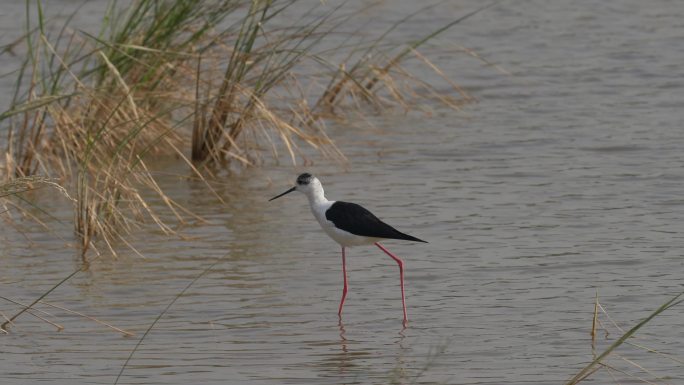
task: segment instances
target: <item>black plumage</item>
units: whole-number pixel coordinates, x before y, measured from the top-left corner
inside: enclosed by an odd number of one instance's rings
[[[296,182],[298,185],[305,185],[309,184],[312,178],[312,175],[308,173],[302,173],[304,174],[300,174],[297,179]]]
[[[335,227],[355,235],[375,238],[394,239],[407,240],[428,243],[425,241],[399,231],[382,221],[369,211],[358,204],[340,201],[336,201],[325,213],[326,219],[334,223]]]

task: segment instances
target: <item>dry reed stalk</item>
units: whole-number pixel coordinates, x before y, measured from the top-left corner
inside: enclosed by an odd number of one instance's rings
[[[598,290],[596,290],[594,308],[592,322],[591,332],[590,332],[592,344],[592,351],[594,351],[594,349],[596,341],[596,333],[598,321],[598,313],[599,303],[598,294]]]
[[[130,337],[135,335],[134,333],[127,331],[100,320],[94,317],[72,310],[62,306],[57,305],[43,301],[39,301],[39,303],[58,309],[62,310],[69,313],[77,315],[80,317],[85,318],[92,321],[105,326],[122,334],[127,337]]]
[[[319,48],[326,37],[364,10],[338,15],[340,8],[317,3],[293,20],[290,26],[270,27],[272,20],[287,12],[293,1],[218,0],[214,2],[135,0],[123,11],[114,0],[105,16],[102,31],[96,35],[72,31],[65,24],[55,38],[47,35],[41,0],[27,0],[27,24],[24,42],[28,55],[19,74],[13,105],[0,115],[0,123],[9,127],[4,169],[6,181],[19,176],[42,174],[62,180],[74,197],[74,228],[83,255],[92,248],[96,239],[101,239],[112,254],[116,254],[116,242],[148,222],[170,235],[176,233],[145,200],[141,191],[153,191],[179,224],[194,216],[164,193],[153,177],[150,159],[181,154],[195,175],[201,178],[213,174],[212,167],[235,163],[248,166],[260,165],[265,147],[278,161],[280,147],[293,164],[305,156],[300,143],[318,150],[323,154],[344,161],[344,157],[324,131],[324,119],[350,111],[366,111],[370,105],[375,113],[391,107],[409,111],[421,88],[452,109],[473,100],[453,82],[449,83],[462,97],[456,102],[410,74],[400,66],[410,53],[442,78],[448,78],[417,49],[430,39],[490,6],[482,7],[397,50],[385,49],[383,38],[414,15],[407,15],[371,42]],[[334,63],[323,56],[334,49],[350,49],[342,63]],[[309,62],[318,70],[306,72],[301,70]],[[225,23],[227,16],[238,16],[238,23]],[[304,83],[307,91],[293,97],[293,88],[303,90]],[[183,154],[190,149],[190,160]]]
[[[37,318],[42,321],[55,327],[59,331],[65,330],[64,326],[56,322],[50,320],[45,317],[56,318],[53,314],[43,311],[32,306],[35,304],[28,305],[4,296],[0,296],[0,299],[22,307],[23,310],[30,315]],[[92,321],[105,326],[122,334],[125,336],[133,336],[134,334],[91,316],[86,315],[77,311],[72,310],[65,307],[39,300],[35,303],[40,303],[44,305],[64,311]],[[6,334],[9,332],[4,328],[13,324],[12,320],[1,313],[0,314],[5,320],[5,322],[0,330]],[[38,314],[37,313],[43,314],[42,316]]]
[[[667,301],[630,329],[626,331],[615,322],[598,300],[598,292],[596,295],[594,305],[594,313],[592,319],[592,348],[593,360],[568,381],[565,385],[575,385],[587,379],[601,369],[606,369],[615,382],[620,383],[614,372],[624,375],[630,379],[649,384],[667,384],[668,377],[659,375],[639,363],[620,354],[616,350],[623,345],[628,345],[650,353],[656,353],[660,356],[678,363],[684,363],[684,359],[679,358],[671,354],[664,353],[637,343],[632,342],[632,339],[639,338],[634,334],[663,312],[681,303],[680,297],[684,295],[684,291]],[[604,316],[621,334],[617,339],[600,354],[596,354],[594,337],[598,329],[597,325],[603,325],[599,319],[599,313]],[[653,379],[648,379],[620,368],[615,364],[608,363],[608,358],[616,358],[628,364],[630,368],[636,369],[653,377]],[[609,332],[605,328],[605,335],[608,336]]]

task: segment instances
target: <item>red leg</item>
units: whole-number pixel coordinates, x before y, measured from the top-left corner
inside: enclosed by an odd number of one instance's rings
[[[404,315],[403,323],[405,327],[408,322],[406,307],[405,301],[404,288],[403,261],[388,250],[384,247],[378,242],[374,244],[383,251],[389,256],[396,261],[399,267],[400,273],[400,281],[402,301],[403,311],[403,317]]]
[[[341,301],[339,307],[338,314],[341,318],[342,309],[344,304],[348,289],[347,278],[346,267],[345,252],[345,248],[343,245],[342,250],[342,265],[343,277],[344,283],[342,296]]]

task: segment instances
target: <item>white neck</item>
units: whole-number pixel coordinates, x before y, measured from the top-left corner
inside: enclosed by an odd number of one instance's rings
[[[320,183],[313,183],[309,189],[306,194],[308,199],[311,206],[318,205],[328,202],[328,199],[324,196],[324,191]]]

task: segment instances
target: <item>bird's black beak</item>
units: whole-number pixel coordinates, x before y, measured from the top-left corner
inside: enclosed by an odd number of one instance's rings
[[[274,200],[287,194],[296,190],[296,187],[293,187],[283,193],[276,196],[268,200],[270,201]]]

